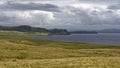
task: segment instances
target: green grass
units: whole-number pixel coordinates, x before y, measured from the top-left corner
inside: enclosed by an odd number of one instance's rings
[[[16,32],[7,32],[7,33],[3,31],[4,32],[0,32],[0,68],[118,68],[120,67],[119,62],[120,64],[120,46],[99,45],[95,44],[80,43],[66,42],[62,42],[46,40],[39,39],[33,38],[27,34],[23,34]]]
[[[49,34],[45,32],[25,32],[13,31],[4,30],[6,31],[2,30],[0,30],[1,35],[2,34],[9,35],[26,35],[37,36],[41,35],[44,36],[48,36]]]

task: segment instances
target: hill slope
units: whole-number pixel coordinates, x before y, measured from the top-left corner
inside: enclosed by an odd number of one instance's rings
[[[119,62],[120,64],[120,48],[119,46],[115,46],[99,45],[94,44],[78,43],[59,42],[57,41],[44,40],[40,39],[32,38],[27,35],[22,35],[18,33],[12,33],[10,32],[6,34],[4,32],[0,32],[0,68],[77,68],[81,67],[82,68],[118,68],[120,67]]]

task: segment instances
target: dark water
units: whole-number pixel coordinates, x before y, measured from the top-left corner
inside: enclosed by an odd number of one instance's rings
[[[78,42],[89,43],[102,44],[116,45],[120,45],[120,33],[100,33],[98,34],[78,34],[64,35],[60,35],[46,36],[37,36],[35,37],[45,39],[52,40],[62,41],[69,42]]]

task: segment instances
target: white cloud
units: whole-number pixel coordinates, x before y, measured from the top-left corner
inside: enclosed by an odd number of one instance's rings
[[[32,10],[34,11],[16,11],[12,12],[14,11],[10,12],[9,11],[3,12],[1,13],[0,20],[1,23],[0,24],[5,25],[11,25],[9,26],[15,25],[13,26],[18,25],[33,25],[31,26],[38,25],[42,25],[52,23],[51,21],[55,19],[54,16],[55,15],[51,12],[43,11],[36,10]]]

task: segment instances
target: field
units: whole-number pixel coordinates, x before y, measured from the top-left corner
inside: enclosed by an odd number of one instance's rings
[[[120,68],[120,46],[119,46],[99,45],[95,44],[77,43],[69,42],[64,42],[45,40],[33,38],[30,36],[26,34],[17,32],[8,32],[0,31],[0,68]]]

